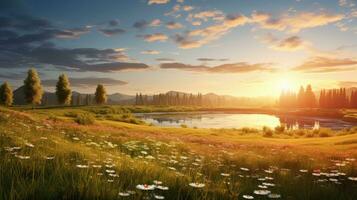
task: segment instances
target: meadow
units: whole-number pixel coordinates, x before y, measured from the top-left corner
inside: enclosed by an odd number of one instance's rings
[[[304,199],[357,199],[357,128],[335,131],[326,129],[314,130],[288,130],[283,126],[273,129],[265,128],[261,130],[249,128],[237,129],[162,128],[146,124],[133,116],[131,112],[174,111],[190,111],[199,109],[191,107],[177,107],[86,106],[82,107],[62,107],[34,108],[28,107],[0,108],[0,199],[296,199],[300,200]]]

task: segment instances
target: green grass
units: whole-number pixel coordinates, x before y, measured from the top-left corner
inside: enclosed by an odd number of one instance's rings
[[[256,195],[254,191],[259,189],[258,185],[268,185],[268,190],[281,195],[281,199],[357,199],[357,182],[347,178],[357,176],[357,162],[352,159],[357,159],[357,129],[344,130],[339,132],[324,129],[317,131],[305,130],[289,131],[280,127],[275,130],[233,129],[162,128],[123,120],[132,118],[131,111],[135,109],[105,106],[106,107],[92,107],[32,109],[16,108],[16,111],[0,107],[0,199],[141,199],[148,195],[161,195],[168,199],[242,199],[242,195],[252,195],[257,199],[268,199],[268,197]],[[162,186],[167,186],[169,190],[162,191],[158,189],[147,192],[136,189],[137,184],[153,184],[154,180],[162,181]],[[75,123],[76,118],[83,115],[92,115],[95,121],[86,125]],[[193,182],[204,183],[204,188],[194,188],[188,185]],[[312,176],[313,170],[319,170],[330,175]],[[119,192],[135,191],[128,197],[120,197]],[[347,175],[332,176],[343,172]],[[341,184],[336,184],[335,179]]]

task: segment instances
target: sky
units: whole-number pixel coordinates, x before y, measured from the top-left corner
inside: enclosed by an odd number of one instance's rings
[[[357,0],[189,0],[60,0],[1,0],[0,5],[0,83],[7,80],[14,89],[22,85],[28,69],[32,67],[37,69],[46,90],[53,91],[58,76],[63,73],[69,76],[73,90],[88,93],[94,92],[96,84],[105,84],[108,93],[118,93],[133,94],[138,93],[153,94],[172,90],[193,93],[211,93],[238,96],[277,96],[282,89],[296,90],[302,85],[311,84],[316,91],[322,88],[357,87]]]

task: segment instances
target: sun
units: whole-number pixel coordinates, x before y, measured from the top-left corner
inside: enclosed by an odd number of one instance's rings
[[[281,91],[288,91],[293,89],[293,85],[292,80],[290,80],[286,78],[284,79],[279,80],[278,85],[278,86]]]

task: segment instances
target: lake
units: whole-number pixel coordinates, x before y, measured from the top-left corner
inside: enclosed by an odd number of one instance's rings
[[[315,117],[297,116],[286,115],[278,116],[266,114],[229,113],[208,112],[176,112],[172,113],[137,113],[136,116],[149,124],[165,127],[179,127],[184,124],[189,127],[206,128],[242,128],[246,127],[255,128],[261,128],[265,126],[273,128],[284,123],[287,127],[298,126],[300,128],[310,129],[317,125],[321,127],[330,128],[336,130],[357,126],[357,123],[346,122],[339,119]]]

